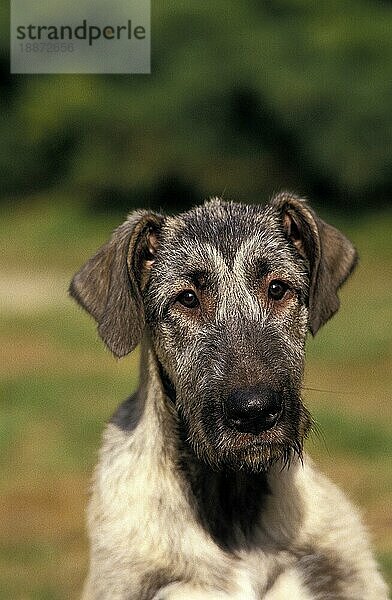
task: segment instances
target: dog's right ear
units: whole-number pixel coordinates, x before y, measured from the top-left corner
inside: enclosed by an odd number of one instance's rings
[[[124,356],[133,350],[140,341],[143,333],[145,322],[141,290],[152,266],[159,243],[159,236],[164,216],[146,211],[138,211],[131,214],[125,222],[115,230],[109,242],[101,248],[82,268],[74,277],[70,286],[70,294],[98,322],[98,332],[109,349],[118,357]]]

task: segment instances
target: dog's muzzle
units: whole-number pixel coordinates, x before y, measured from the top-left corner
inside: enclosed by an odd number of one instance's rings
[[[228,426],[232,429],[245,433],[259,434],[270,429],[278,423],[283,411],[283,402],[281,396],[274,390],[266,386],[258,386],[256,387],[246,388],[237,390],[231,393],[223,402],[223,410]]]

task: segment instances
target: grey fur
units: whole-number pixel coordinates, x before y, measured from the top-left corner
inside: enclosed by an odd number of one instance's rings
[[[141,383],[135,395],[122,404],[107,427],[95,476],[89,511],[91,559],[84,600],[268,599],[385,600],[388,593],[375,563],[359,516],[342,493],[316,470],[301,448],[312,422],[300,396],[307,329],[314,333],[339,309],[338,290],[356,264],[356,250],[341,233],[318,218],[304,201],[289,193],[281,193],[263,208],[213,200],[173,218],[146,212],[135,213],[115,231],[110,242],[91,259],[72,280],[71,293],[96,320],[103,340],[118,357],[128,353],[141,341]],[[284,296],[274,297],[271,290],[276,284]],[[190,289],[196,297],[187,295],[188,306],[182,294]]]

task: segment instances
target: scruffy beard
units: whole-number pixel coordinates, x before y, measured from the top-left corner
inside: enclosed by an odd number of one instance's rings
[[[302,460],[303,440],[291,445],[271,444],[257,444],[246,447],[240,451],[230,451],[222,452],[218,454],[202,444],[196,444],[190,439],[190,444],[198,459],[207,464],[214,470],[219,471],[229,471],[251,473],[266,473],[275,464],[279,463],[284,468],[289,466],[292,460],[296,457]]]
[[[302,460],[303,442],[310,430],[312,421],[309,413],[297,397],[297,402],[291,404],[291,410],[285,410],[285,417],[272,429],[259,434],[243,433],[226,427],[221,416],[212,412],[207,419],[197,419],[195,426],[179,406],[180,426],[182,440],[187,444],[198,459],[217,471],[228,471],[252,473],[265,473],[274,465],[278,463],[284,468],[289,466],[292,460],[297,459]],[[202,410],[199,416],[203,417]]]

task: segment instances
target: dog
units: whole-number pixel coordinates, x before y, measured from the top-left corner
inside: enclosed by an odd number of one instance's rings
[[[213,199],[183,214],[168,216],[146,211],[135,211],[73,278],[69,292],[97,322],[99,335],[117,358],[129,354],[141,342],[140,389],[120,406],[107,426],[94,480],[88,518],[91,547],[90,569],[84,591],[84,600],[259,600],[385,600],[388,593],[370,549],[367,535],[356,510],[340,490],[316,470],[310,458],[303,453],[303,443],[313,422],[301,399],[306,332],[315,333],[339,308],[338,290],[356,266],[357,254],[351,243],[336,229],[322,221],[302,198],[282,191],[263,207]]]

